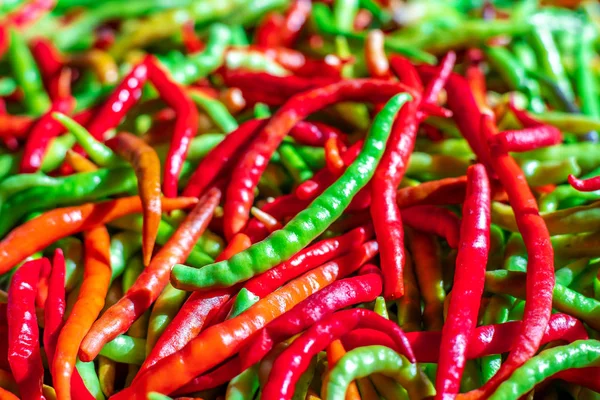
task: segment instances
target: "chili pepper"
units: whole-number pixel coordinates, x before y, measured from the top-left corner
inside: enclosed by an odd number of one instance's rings
[[[538,383],[557,372],[571,368],[581,368],[591,366],[596,362],[600,353],[596,340],[580,340],[567,345],[555,347],[544,351],[538,355],[530,359],[514,372],[512,376],[500,384],[497,390],[492,394],[490,398],[495,400],[522,396],[530,390]],[[541,365],[552,365],[552,368],[545,368]]]
[[[254,245],[221,264],[216,264],[212,267],[208,266],[199,271],[188,271],[186,266],[175,265],[172,274],[176,285],[185,283],[182,281],[184,270],[190,278],[195,275],[194,280],[194,287],[230,286],[240,281],[267,270],[278,263],[289,258],[308,243],[340,215],[342,210],[350,203],[351,198],[366,182],[372,173],[373,167],[369,168],[365,163],[378,160],[383,149],[375,147],[381,136],[384,142],[388,132],[390,121],[399,108],[408,100],[410,96],[401,94],[395,97],[378,117],[370,136],[356,160],[344,173],[340,178],[312,203],[310,207],[301,212],[296,216],[283,228],[273,233],[269,239]],[[265,253],[264,249],[272,247],[274,243],[282,239],[287,242],[287,246],[279,254],[271,253],[273,256],[263,257]],[[347,195],[341,199],[336,195],[337,203],[331,203],[333,193],[340,193],[342,185],[347,191]],[[307,218],[312,219],[313,227],[309,230],[303,227],[296,230],[296,225],[304,225]],[[230,272],[223,274],[215,275],[213,269],[221,270],[224,266]],[[311,216],[318,210],[319,215],[326,212],[329,216],[316,219]],[[228,191],[228,204],[235,204]],[[252,254],[261,255],[260,262]],[[295,232],[304,232],[299,237]],[[243,270],[237,267],[244,263]],[[230,184],[230,188],[237,187]],[[294,242],[289,243],[292,237]],[[271,125],[275,118],[270,121]]]
[[[397,55],[393,55],[390,59],[390,65],[394,73],[399,79],[403,83],[421,93],[423,89],[423,85],[419,76],[414,66],[410,62],[407,58]]]
[[[380,163],[376,169],[371,188],[372,200],[371,214],[376,234],[381,244],[382,271],[384,276],[384,298],[389,299],[401,298],[404,293],[403,269],[404,265],[403,229],[401,215],[395,197],[397,188],[405,172],[409,157],[413,150],[418,126],[416,112],[421,99],[415,99],[400,110],[392,128],[389,141]],[[416,83],[407,81],[407,85],[416,85]]]
[[[258,301],[261,298],[244,288],[242,288],[236,296],[229,314],[227,318],[233,318],[237,316],[243,312]]]
[[[83,148],[94,162],[99,165],[104,167],[113,165],[118,163],[118,158],[111,149],[96,139],[89,131],[72,119],[63,114],[53,113],[52,117],[70,131],[75,137],[77,141]]]
[[[280,229],[282,227],[278,220],[269,214],[255,207],[251,208],[251,215],[257,220],[270,232]],[[242,233],[237,233],[239,234],[234,235],[234,239],[238,235]]]
[[[306,368],[311,358],[326,347],[331,341],[358,327],[365,326],[371,326],[386,331],[392,338],[397,348],[411,360],[415,359],[403,332],[397,325],[371,311],[362,309],[352,309],[337,312],[313,325],[277,357],[269,376],[269,380],[263,390],[263,396],[270,398],[291,398],[293,391],[293,387],[300,375]]]
[[[145,356],[145,351],[146,343],[144,339],[134,337],[125,335],[119,335],[112,340],[106,343],[101,349],[99,354],[120,363],[139,365],[143,363]]]
[[[466,176],[462,176],[455,178],[448,178],[432,181],[422,183],[416,186],[405,187],[398,190],[396,196],[397,205],[402,209],[407,207],[424,204],[429,204],[433,205],[440,204],[458,204],[464,200],[466,184]]]
[[[409,398],[423,398],[431,396],[435,393],[433,386],[423,374],[403,356],[384,346],[370,346],[353,350],[344,355],[326,377],[323,383],[325,394],[322,398],[331,399],[342,398],[350,382],[357,378],[367,376],[375,372],[379,372],[397,379],[408,392]],[[351,364],[355,368],[348,368]]]
[[[147,351],[148,356],[141,369],[143,370],[151,366],[158,360],[179,350],[201,331],[204,325],[209,323],[212,318],[214,318],[216,312],[229,298],[232,291],[216,291],[207,293],[206,295],[195,292],[190,297],[185,303],[169,325],[164,327],[164,333],[156,342],[151,351]],[[232,240],[217,260],[222,259],[226,259],[238,252],[250,246],[247,236],[238,233]],[[161,294],[153,310],[153,315],[161,299]],[[149,335],[148,343],[152,342]],[[158,307],[159,311],[163,307]]]
[[[44,89],[39,71],[23,37],[14,30],[10,30],[10,44],[8,50],[8,59],[19,86],[25,94],[24,99],[27,108],[33,115],[40,115],[46,112],[50,107],[50,101]]]
[[[246,345],[240,354],[243,369],[256,363],[270,351],[274,345],[300,332],[334,312],[350,305],[373,300],[381,291],[381,278],[380,274],[372,273],[353,278],[349,278],[336,282],[300,303],[293,309],[271,323],[256,337]],[[348,256],[341,258],[348,261],[357,256],[351,252]]]
[[[92,162],[80,154],[72,150],[68,150],[65,156],[65,163],[72,167],[74,171],[79,172],[88,172],[97,171],[98,167]]]
[[[118,68],[113,58],[105,51],[98,49],[91,49],[83,53],[77,53],[70,56],[66,61],[69,66],[80,67],[87,67],[91,69],[102,85],[112,85],[117,83],[119,77],[118,72]]]
[[[258,375],[256,366],[255,366],[248,369],[232,379],[228,385],[225,396],[225,400],[236,400],[253,399],[255,394],[259,388]]]
[[[131,162],[136,172],[138,183],[138,188],[144,211],[144,219],[142,243],[142,249],[144,256],[144,264],[147,265],[150,263],[161,215],[161,199],[159,162],[158,157],[154,149],[146,144],[140,139],[128,133],[120,133],[108,142],[109,146],[113,147],[118,154]]]
[[[441,261],[439,255],[440,251],[437,242],[430,236],[411,229],[408,233],[408,242],[415,268],[415,273],[424,303],[423,314],[424,327],[428,330],[441,330],[443,323],[443,306],[446,295],[444,289],[441,267]]]
[[[453,397],[458,393],[460,386],[460,381],[466,360],[466,352],[471,333],[476,326],[480,300],[483,293],[485,266],[487,262],[490,245],[490,204],[491,198],[489,182],[483,165],[477,164],[467,170],[467,192],[463,212],[463,219],[460,232],[460,244],[456,262],[453,290],[446,321],[443,328],[441,347],[444,351],[440,354],[436,382],[436,398],[448,398]]]
[[[549,125],[542,125],[534,127],[516,131],[504,131],[492,136],[490,145],[499,147],[504,151],[509,152],[523,152],[533,150],[542,147],[550,146],[562,143],[562,136],[560,131],[554,127]]]
[[[600,178],[596,177],[590,178],[585,180],[579,179],[572,175],[569,175],[568,180],[572,187],[579,191],[588,192],[597,191],[600,187]]]
[[[219,101],[215,100],[203,95],[198,91],[192,91],[190,94],[191,99],[205,110],[221,130],[226,133],[232,132],[238,128],[238,125],[234,118],[229,113],[224,105]]]
[[[49,211],[34,219],[30,220],[11,231],[0,243],[0,272],[4,273],[22,260],[49,245],[59,239],[91,228],[125,215],[141,211],[141,203],[139,197],[135,196],[94,204],[86,204],[79,206],[60,208]],[[197,199],[185,198],[177,198],[172,200],[164,199],[162,206],[164,211],[185,208],[196,203]]]
[[[263,298],[246,312],[237,317],[211,327],[199,335],[179,351],[161,360],[138,376],[133,385],[116,395],[116,400],[120,397],[130,399],[143,398],[148,391],[170,392],[182,386],[196,376],[220,363],[237,352],[245,340],[251,335],[304,299],[335,280],[340,275],[350,273],[342,266],[327,264],[309,272]],[[178,372],[169,381],[153,379],[162,371]],[[200,359],[194,355],[203,353],[202,362],[194,362],[192,369],[187,361],[188,358]]]
[[[345,165],[344,161],[340,156],[340,150],[338,146],[338,140],[337,136],[330,136],[325,143],[325,153],[326,163],[329,170],[333,173],[338,174],[342,172]]]
[[[583,113],[590,116],[598,118],[600,115],[600,104],[595,95],[597,89],[597,85],[593,75],[589,67],[593,58],[593,44],[596,33],[589,25],[584,25],[581,36],[576,48],[576,77],[575,81],[576,85],[577,93],[581,100],[581,104]]]
[[[103,314],[101,318],[94,323],[81,344],[80,351],[80,358],[84,361],[90,361],[94,359],[104,344],[126,331],[156,299],[167,284],[168,273],[172,265],[185,260],[191,251],[193,244],[205,230],[220,199],[220,190],[212,189],[200,200],[198,204],[165,245],[160,250],[134,284],[118,302]]]
[[[56,353],[52,363],[54,383],[58,398],[71,398],[71,379],[75,366],[77,351],[82,339],[100,312],[104,304],[104,300],[110,281],[109,247],[110,243],[108,233],[104,226],[99,226],[84,233],[85,255],[85,265],[83,283],[76,302],[57,339]]]
[[[441,237],[445,238],[451,248],[458,248],[459,244],[459,238],[460,222],[456,215],[444,208],[426,205],[405,208],[402,210],[405,214],[405,220],[406,224],[423,232],[436,234]]]
[[[333,369],[336,364],[346,353],[344,348],[339,339],[338,339],[331,342],[327,349],[327,355],[329,370]],[[358,388],[355,382],[349,382],[346,391],[345,398],[349,400],[353,400],[360,399],[360,393],[358,392]]]
[[[66,266],[62,249],[56,249],[53,256],[52,269],[49,280],[49,286],[48,297],[44,309],[44,326],[43,339],[44,349],[48,359],[48,364],[52,365],[53,361],[59,334],[63,326],[63,319],[65,308],[65,274]]]
[[[372,77],[386,78],[390,76],[389,63],[384,50],[384,43],[385,39],[382,30],[371,30],[368,34],[365,43],[365,54],[368,71]]]
[[[18,386],[20,395],[25,399],[44,399],[42,393],[43,369],[39,345],[39,337],[35,307],[35,294],[40,271],[44,263],[48,263],[48,259],[40,259],[27,262],[18,269],[13,276],[8,296],[8,302],[6,312],[8,324],[8,361]]]

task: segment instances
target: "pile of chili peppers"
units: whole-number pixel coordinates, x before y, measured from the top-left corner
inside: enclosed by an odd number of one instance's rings
[[[206,399],[245,400],[512,399],[600,399],[600,5],[595,1],[477,0],[260,0],[3,0],[0,9],[0,400]]]

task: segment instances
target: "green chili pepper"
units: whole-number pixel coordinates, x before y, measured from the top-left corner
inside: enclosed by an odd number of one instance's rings
[[[297,184],[312,178],[313,173],[304,160],[298,153],[296,148],[291,143],[282,143],[279,148],[278,151],[281,157],[281,162]]]
[[[76,361],[76,367],[77,371],[80,375],[85,385],[85,386],[96,400],[104,400],[105,398],[101,390],[100,383],[97,375],[95,369],[94,362],[83,362],[78,359]]]
[[[226,400],[252,400],[259,388],[258,370],[258,366],[254,365],[241,373],[232,379],[227,386],[225,397]]]
[[[598,89],[597,80],[594,76],[590,67],[595,54],[594,49],[594,42],[596,35],[595,30],[590,25],[585,25],[582,30],[582,33],[577,42],[576,61],[576,87],[581,103],[583,113],[596,119],[600,118],[600,102],[598,98]]]
[[[535,48],[538,55],[540,63],[545,73],[554,80],[566,96],[568,100],[572,102],[575,96],[574,96],[572,88],[565,73],[559,51],[556,47],[556,44],[549,29],[538,27],[536,27],[531,33],[532,44]]]
[[[558,111],[548,111],[536,114],[535,118],[542,122],[552,125],[558,128],[562,131],[569,132],[576,134],[584,134],[594,130],[600,130],[600,120],[585,115],[565,113]]]
[[[483,317],[483,325],[502,323],[508,321],[509,311],[514,302],[506,296],[498,295],[500,296],[493,296],[486,308]],[[500,368],[502,361],[502,356],[498,354],[498,355],[483,356],[480,363],[482,372],[481,379],[482,377],[483,384],[493,377]]]
[[[139,253],[137,255],[131,258],[128,263],[123,273],[122,280],[122,285],[123,293],[126,293],[144,269],[143,261]]]
[[[20,219],[26,214],[36,210],[43,210],[53,207],[83,203],[87,201],[98,200],[115,194],[137,192],[137,181],[133,170],[129,166],[112,169],[100,169],[96,171],[74,174],[59,178],[56,178],[61,184],[49,187],[37,187],[28,189],[9,198],[2,207],[2,219],[0,223],[0,234],[4,234]]]
[[[52,113],[53,118],[59,122],[74,135],[77,141],[83,148],[92,160],[95,163],[102,167],[114,166],[124,162],[121,158],[116,155],[111,149],[96,139],[82,126],[71,118],[61,113]]]
[[[50,100],[44,88],[39,70],[23,36],[11,29],[10,34],[10,44],[8,50],[8,59],[13,73],[19,86],[23,91],[23,99],[28,111],[35,115],[40,115],[46,112],[50,107]]]
[[[542,148],[531,151],[515,154],[513,156],[519,160],[535,160],[539,162],[558,162],[565,159],[574,158],[575,162],[584,172],[600,166],[600,162],[598,157],[600,157],[600,148],[597,144],[586,142],[559,145]]]
[[[435,394],[434,387],[424,374],[417,368],[416,364],[412,364],[403,357],[389,348],[382,346],[365,346],[350,351],[344,355],[330,371],[323,384],[325,392],[324,398],[329,400],[344,398],[348,384],[357,378],[364,377],[377,372],[394,378],[406,389],[410,398],[421,399]]]
[[[582,172],[574,157],[568,157],[562,160],[541,162],[532,160],[522,163],[521,167],[526,177],[529,184],[533,186],[541,186],[549,184],[555,184],[565,182],[570,174],[577,176]]]
[[[185,56],[179,52],[173,51],[158,59],[169,69],[174,80],[183,84],[188,84],[198,80],[214,71],[222,64],[227,46],[231,39],[231,31],[225,25],[219,24],[212,24],[209,30],[209,37],[205,48],[201,53]]]
[[[260,298],[248,290],[243,287],[238,293],[235,300],[231,310],[228,318],[233,318],[245,311],[258,301]]]
[[[525,362],[522,366],[515,370],[509,378],[500,384],[494,393],[490,396],[490,400],[514,399],[523,396],[531,390],[539,383],[556,373],[562,371],[572,368],[581,368],[589,366],[596,366],[600,361],[600,342],[593,340],[579,340],[567,345],[555,347],[544,351]]]
[[[411,97],[404,92],[393,97],[377,115],[361,151],[354,162],[345,170],[342,176],[313,201],[310,206],[291,219],[283,228],[272,233],[268,238],[233,256],[229,260],[210,265],[198,270],[182,265],[174,265],[172,272],[172,280],[177,288],[186,288],[227,287],[268,270],[283,261],[288,259],[326,230],[329,225],[338,218],[350,203],[353,197],[371,178],[384,150],[394,117],[398,111]]]
[[[215,99],[205,96],[198,92],[192,91],[189,95],[195,103],[202,108],[222,131],[226,133],[234,131],[238,126],[236,121],[226,108],[223,103]]]
[[[553,293],[553,307],[558,310],[580,319],[595,329],[600,329],[600,302],[594,299],[586,297],[581,294],[559,284],[556,284]],[[485,287],[487,291],[499,294],[507,294],[521,299],[525,299],[525,272],[520,272],[499,270],[486,272],[486,280]]]
[[[17,82],[12,79],[4,77],[0,79],[0,96],[8,96],[15,92],[17,88]]]
[[[146,344],[146,354],[149,354],[158,339],[162,334],[168,325],[173,319],[187,298],[188,293],[179,289],[175,289],[172,285],[168,284],[157,299],[155,303],[149,318],[148,333]]]
[[[190,162],[196,162],[203,158],[217,145],[224,139],[224,135],[219,133],[206,133],[198,136],[191,141],[186,159]],[[169,146],[169,144],[158,144],[155,148],[161,162],[161,164],[165,162]]]
[[[172,400],[172,398],[166,395],[159,393],[155,392],[152,392],[148,393],[148,400]]]
[[[430,154],[439,154],[447,156],[462,157],[468,158],[470,159],[474,157],[473,153],[467,141],[462,138],[450,138],[439,141],[433,141],[417,138],[415,148],[418,152]]]
[[[242,49],[229,49],[225,57],[225,64],[228,68],[233,70],[238,69],[242,69],[250,71],[264,72],[276,76],[289,76],[291,73],[275,61],[264,54],[260,52]]]
[[[110,249],[110,256],[111,270],[112,274],[111,279],[113,281],[123,273],[128,262],[134,254],[138,253],[141,249],[142,242],[141,241],[141,236],[138,232],[122,231],[111,236]]]
[[[146,342],[144,339],[123,335],[116,336],[116,338],[104,345],[99,354],[120,363],[140,365],[145,361],[145,350]]]
[[[590,260],[586,258],[581,258],[557,270],[555,274],[556,283],[564,286],[569,287],[585,270],[588,266]]]
[[[439,179],[449,177],[454,177],[466,174],[466,170],[470,164],[469,160],[448,155],[436,154],[430,154],[419,152],[412,152],[406,173],[408,176],[423,180]]]
[[[384,298],[380,296],[376,298],[374,307],[374,311],[378,314],[382,316],[387,319],[389,319],[389,317],[386,303]]]
[[[230,26],[231,34],[231,45],[236,46],[246,46],[251,45],[246,32],[242,25],[234,25]]]

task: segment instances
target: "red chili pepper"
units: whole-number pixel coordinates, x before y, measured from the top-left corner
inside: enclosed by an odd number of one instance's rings
[[[8,139],[12,138],[21,139],[26,138],[29,134],[31,127],[35,122],[31,117],[27,116],[17,115],[13,115],[2,112],[0,115],[0,136],[4,139]]]
[[[300,121],[290,130],[290,136],[299,143],[311,146],[323,146],[328,138],[332,136],[336,135],[341,139],[345,138],[337,128],[335,128],[320,122],[314,122]]]
[[[466,357],[470,360],[489,355],[507,353],[514,347],[514,337],[519,333],[522,323],[521,321],[512,321],[505,323],[476,327],[469,341]],[[543,336],[542,343],[547,343],[559,340],[570,342],[578,340],[587,339],[588,335],[584,325],[577,319],[566,314],[553,314]],[[417,332],[407,332],[406,335],[414,352],[417,363],[437,363],[440,356],[442,333],[434,331],[421,331]],[[342,342],[348,351],[358,347],[373,345],[383,345],[393,348],[394,344],[386,333],[371,329],[357,329],[344,336]]]
[[[315,323],[334,312],[358,303],[373,301],[382,291],[382,281],[381,274],[377,272],[358,276],[337,281],[303,301],[287,313],[272,322],[268,325],[240,351],[240,356],[243,370],[259,361],[278,343],[287,339],[303,331]],[[350,253],[346,258],[354,254]]]
[[[311,12],[312,4],[310,0],[295,0],[288,9],[285,16],[278,33],[280,45],[284,47],[293,47],[299,35]]]
[[[148,78],[148,66],[144,63],[140,63],[134,67],[123,79],[104,103],[98,110],[86,127],[89,131],[96,139],[103,140],[106,132],[111,129],[117,126],[131,107],[136,104],[142,94],[142,89]]]
[[[437,74],[428,82],[423,92],[423,103],[434,104],[437,102],[439,94],[446,84],[456,61],[456,55],[453,51],[449,51],[444,57],[440,63]]]
[[[80,348],[79,356],[81,360],[86,362],[94,359],[105,344],[121,334],[126,332],[130,327],[152,304],[160,294],[169,281],[172,265],[185,262],[192,250],[195,243],[206,229],[216,207],[220,200],[221,194],[218,189],[212,189],[203,197],[178,228],[168,241],[152,259],[150,263],[123,297],[106,311],[93,325],[82,342]]]
[[[509,103],[509,108],[519,121],[525,128],[533,128],[538,126],[543,125],[543,123],[533,118],[525,111],[517,108],[513,97],[511,97]]]
[[[191,139],[196,135],[198,124],[198,112],[195,105],[183,88],[169,77],[167,72],[160,67],[158,61],[152,56],[148,56],[144,62],[147,67],[148,77],[159,93],[161,97],[176,113],[177,117],[174,130],[165,165],[165,169],[163,187],[164,194],[168,197],[175,197],[177,193],[177,185],[182,166],[187,154]]]
[[[278,46],[280,41],[278,37],[278,34],[283,24],[284,19],[282,15],[277,13],[271,12],[266,15],[262,20],[256,29],[255,38],[254,42],[261,46],[271,47],[274,46]]]
[[[446,239],[450,248],[459,248],[460,229],[461,221],[454,213],[447,209],[431,205],[420,205],[401,209],[404,221],[407,225],[422,232],[431,233]]]
[[[579,191],[585,192],[589,192],[593,191],[600,190],[600,176],[598,176],[586,179],[580,179],[572,175],[568,175],[568,181],[571,186]]]
[[[380,330],[387,333],[392,339],[401,353],[407,357],[411,362],[415,362],[414,355],[406,336],[400,327],[395,323],[369,310],[363,309],[352,309],[337,312],[323,319],[312,326],[281,353],[275,361],[267,382],[262,392],[262,396],[269,399],[291,399],[297,381],[308,366],[311,359],[319,352],[325,350],[328,344],[355,329],[361,328],[370,328]]]
[[[205,45],[199,38],[196,34],[194,21],[190,20],[183,23],[181,28],[182,40],[188,54],[192,54],[201,51],[205,48]]]
[[[66,306],[65,299],[65,262],[63,253],[61,249],[57,249],[54,254],[52,269],[50,276],[48,298],[44,310],[44,326],[43,339],[44,347],[48,360],[49,365],[52,365],[59,333],[64,323],[63,318]]]
[[[242,124],[234,131],[230,133],[212,150],[201,160],[183,192],[183,196],[197,197],[203,194],[203,193],[220,173],[227,168],[231,161],[236,160],[236,156],[241,156],[240,151],[245,151],[244,147],[256,133],[259,128],[267,122],[263,120],[253,119]]]
[[[49,40],[42,38],[36,38],[31,45],[31,52],[40,70],[46,88],[52,101],[56,101],[70,95],[70,77],[70,73],[67,73],[67,85],[59,83],[61,73],[64,63],[61,56],[58,51]],[[66,93],[62,92],[66,86],[69,91]]]
[[[418,127],[417,110],[420,100],[416,99],[407,104],[400,110],[392,128],[391,134],[384,153],[371,182],[371,192],[372,202],[371,213],[376,234],[381,247],[380,255],[382,272],[384,277],[384,297],[388,299],[394,299],[402,297],[404,293],[404,286],[403,271],[405,259],[404,252],[404,234],[400,210],[396,203],[396,192],[406,170],[410,156],[414,148]],[[410,77],[418,79],[416,71]],[[420,85],[420,82],[411,82],[411,85]]]
[[[56,3],[56,0],[33,0],[26,3],[18,9],[10,14],[6,18],[7,22],[11,23],[19,27],[23,27],[28,24],[33,22],[53,9]]]
[[[500,147],[503,151],[510,152],[524,152],[544,147],[560,144],[563,140],[561,132],[556,127],[548,125],[541,125],[533,127],[518,130],[513,130],[503,131],[491,137],[490,141],[490,145]]]
[[[466,176],[452,178],[446,178],[438,180],[425,182],[415,186],[406,187],[398,190],[396,197],[397,203],[400,208],[405,208],[413,206],[426,204],[431,205],[439,205],[460,204],[464,201],[466,188]]]
[[[66,114],[70,114],[75,105],[74,99],[70,97],[63,99],[58,99],[52,104],[51,109],[38,119],[32,127],[25,145],[23,156],[21,160],[20,169],[20,173],[31,173],[35,172],[40,168],[50,140],[59,135],[64,129],[62,125],[51,116],[55,112],[60,112]]]
[[[221,366],[212,372],[198,377],[182,388],[176,393],[186,393],[205,389],[213,386],[206,386],[209,385],[220,384],[238,374],[243,370],[240,358],[236,356],[232,359]],[[377,246],[376,242],[370,242],[365,244],[360,248],[347,255],[328,262],[316,269],[333,269],[338,270],[343,269],[339,273],[339,277],[345,276],[356,270],[369,259],[373,257],[377,251]],[[318,318],[319,310],[314,310],[316,315],[312,318]],[[292,311],[288,311],[287,313],[283,314],[280,318],[285,316]],[[321,294],[321,290],[312,295]],[[305,309],[304,305],[301,309]],[[305,304],[303,302],[298,304]]]
[[[277,106],[286,102],[290,97],[302,92],[339,81],[339,78],[327,77],[301,77],[291,76],[281,77],[259,72],[249,72],[237,70],[228,70],[226,69],[221,72],[225,85],[229,87],[236,87],[241,90],[245,99],[248,104],[253,104],[259,102],[272,106]]]
[[[436,378],[436,399],[454,398],[459,391],[460,383],[466,360],[466,354],[470,338],[477,324],[479,309],[484,287],[486,266],[490,247],[490,225],[491,191],[485,168],[480,163],[467,169],[467,191],[462,213],[463,217],[460,229],[460,244],[457,256],[453,288],[446,320],[442,330],[441,351]]]
[[[49,282],[48,282],[52,269],[50,263],[43,263],[42,267],[39,274],[38,282],[36,290],[36,296],[35,303],[36,307],[44,309],[45,304],[48,297],[49,286],[48,288]]]
[[[342,101],[348,101],[359,100],[363,101],[380,102],[401,91],[407,91],[404,85],[398,83],[373,79],[357,79],[343,81],[296,95],[287,101],[276,113],[253,141],[234,170],[227,191],[227,201],[224,207],[224,234],[228,239],[244,228],[248,220],[249,211],[254,199],[254,189],[274,151],[295,124],[310,114],[332,104]]]
[[[411,62],[406,58],[399,55],[395,54],[390,57],[390,66],[395,76],[397,76],[400,81],[410,87],[419,92],[423,92],[423,84],[419,75],[417,71]]]
[[[21,397],[28,400],[43,399],[42,386],[44,371],[40,351],[39,332],[35,308],[35,300],[37,284],[43,263],[49,263],[45,258],[27,262],[16,271],[12,279],[8,294],[7,316],[8,324],[8,359],[14,378],[17,383]]]

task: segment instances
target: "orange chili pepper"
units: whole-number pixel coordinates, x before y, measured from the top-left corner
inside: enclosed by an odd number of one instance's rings
[[[173,235],[152,260],[125,295],[96,321],[83,340],[79,354],[81,361],[91,361],[96,357],[104,345],[119,335],[126,332],[131,326],[151,305],[158,297],[169,281],[171,268],[176,264],[185,262],[198,239],[206,229],[220,200],[221,193],[218,189],[214,188],[201,198],[198,204],[190,213],[177,229]]]
[[[251,246],[252,243],[250,239],[245,233],[239,233],[234,235],[231,240],[226,247],[216,259],[215,262],[226,260],[237,253],[246,249]]]
[[[92,228],[129,214],[141,212],[142,208],[141,200],[137,195],[98,203],[89,203],[77,206],[58,208],[44,213],[38,217],[26,222],[12,230],[0,243],[0,274],[5,273],[24,259],[45,248],[60,239]],[[197,203],[198,199],[181,197],[170,199],[164,199],[162,205],[163,211],[168,211],[186,208]]]
[[[340,339],[335,339],[327,348],[327,352],[328,368],[331,370],[337,363],[346,353],[346,351],[343,346]],[[345,398],[347,400],[360,400],[361,398],[360,394],[357,387],[356,382],[352,381],[348,387]]]
[[[80,154],[70,149],[69,149],[65,156],[65,162],[73,168],[77,172],[88,172],[97,170],[98,168],[94,163]]]
[[[74,370],[79,346],[85,334],[90,328],[103,308],[111,277],[110,256],[110,237],[105,226],[101,225],[84,232],[84,239],[85,258],[84,267],[84,276],[77,300],[59,335],[54,360],[52,365],[54,384],[58,400],[64,400],[71,399],[71,379]]]
[[[343,160],[340,155],[340,150],[338,144],[338,138],[335,134],[326,139],[325,146],[325,159],[328,170],[334,173],[340,173],[345,169],[345,164]]]
[[[138,181],[138,188],[143,207],[143,224],[142,249],[144,264],[147,266],[150,262],[161,218],[161,199],[160,176],[160,161],[155,150],[141,139],[129,133],[120,133],[107,143],[115,152],[132,164]]]
[[[384,48],[385,35],[380,29],[370,30],[367,36],[367,39],[365,43],[365,53],[367,68],[371,77],[384,78],[391,77],[389,63]]]
[[[115,395],[111,400],[145,400],[148,392],[155,391],[163,393],[171,393],[197,376],[237,353],[250,336],[309,296],[333,282],[339,277],[347,274],[345,266],[330,262],[314,269],[266,296],[240,315],[213,326],[202,332],[182,349],[175,353],[162,359],[139,375],[130,387]],[[158,378],[167,376],[169,379]]]
[[[19,398],[15,395],[7,390],[6,390],[1,387],[0,388],[0,400],[19,400]]]

